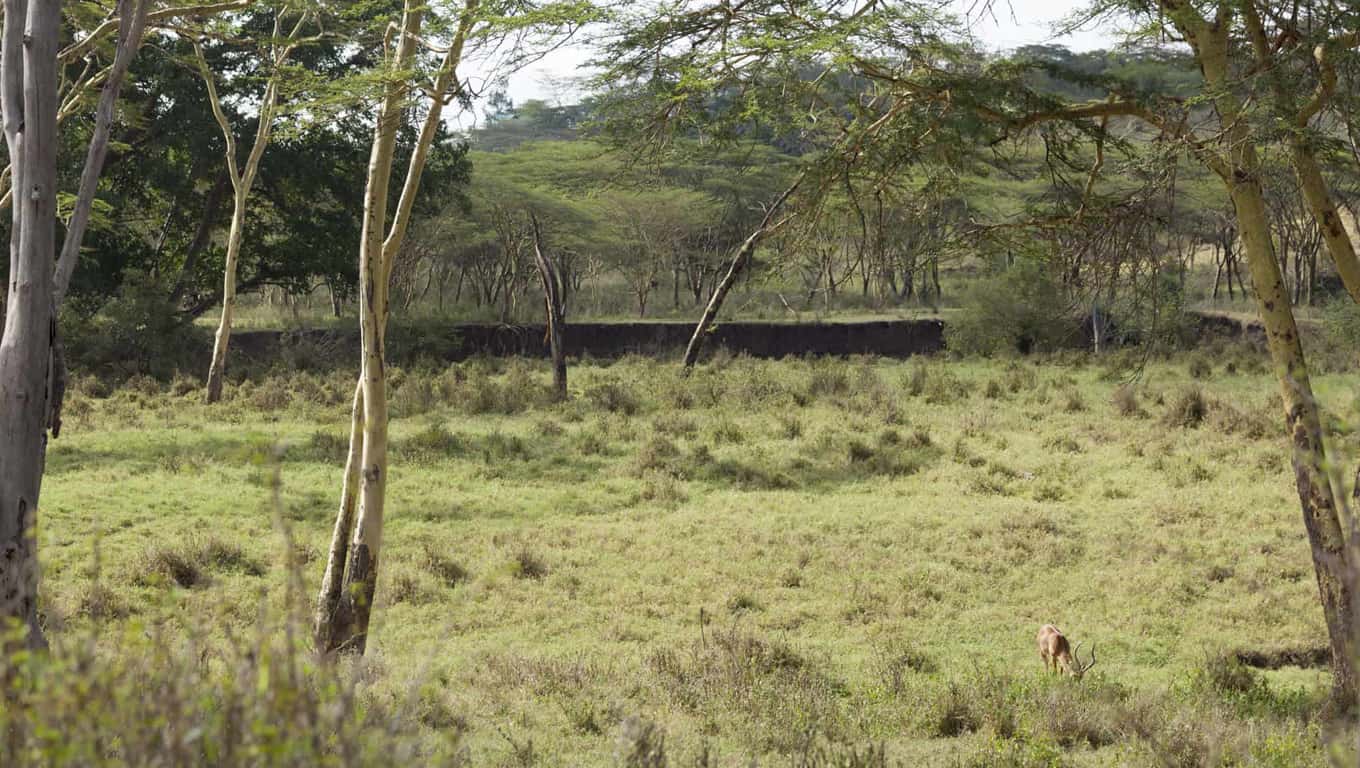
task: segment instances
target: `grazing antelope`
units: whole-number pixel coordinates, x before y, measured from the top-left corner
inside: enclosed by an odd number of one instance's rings
[[[1083,665],[1077,655],[1082,643],[1078,642],[1076,648],[1070,647],[1068,640],[1058,628],[1051,624],[1045,624],[1040,628],[1037,637],[1039,651],[1048,671],[1058,673],[1060,665],[1069,674],[1079,679],[1096,664],[1094,645],[1091,650],[1090,662]]]

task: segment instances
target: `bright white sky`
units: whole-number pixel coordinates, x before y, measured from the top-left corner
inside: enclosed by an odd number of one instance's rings
[[[1085,0],[1008,0],[995,0],[994,17],[972,18],[972,34],[987,47],[993,49],[1009,49],[1033,43],[1058,43],[1078,51],[1112,47],[1119,42],[1118,31],[1108,22],[1103,22],[1103,29],[1085,29],[1071,35],[1054,36],[1053,27],[1075,10],[1086,6]],[[510,78],[507,91],[516,103],[530,99],[559,100],[566,104],[574,101],[575,93],[551,82],[569,79],[585,73],[581,69],[590,54],[582,47],[569,47],[558,51]],[[979,0],[949,0],[956,14],[965,17]]]

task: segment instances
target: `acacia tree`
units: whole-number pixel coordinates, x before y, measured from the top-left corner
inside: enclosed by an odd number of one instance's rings
[[[286,18],[293,15],[293,7],[286,2],[275,9],[271,35],[263,47],[265,76],[265,87],[256,108],[257,125],[253,142],[242,164],[232,122],[226,113],[216,85],[216,76],[210,67],[200,39],[196,36],[192,42],[198,71],[205,85],[211,110],[224,138],[223,154],[233,193],[233,209],[226,247],[222,292],[222,308],[206,384],[208,403],[218,402],[221,398],[233,318],[237,297],[237,268],[246,219],[248,202],[264,151],[269,142],[277,114],[280,91],[288,60],[301,41],[301,34],[312,13],[305,9],[298,13],[285,35]],[[237,39],[243,39],[245,35],[232,35]]]
[[[607,78],[626,82],[630,72],[640,86],[622,115],[632,134],[661,144],[683,115],[722,113],[712,94],[730,93],[736,116],[760,115],[772,124],[789,126],[795,118],[840,131],[839,157],[854,165],[893,156],[881,150],[904,140],[942,134],[960,138],[960,123],[921,120],[921,110],[934,103],[945,116],[963,114],[1000,130],[1000,139],[1047,125],[1069,126],[1068,139],[1105,137],[1113,121],[1142,120],[1218,176],[1230,198],[1278,379],[1298,491],[1330,639],[1335,692],[1350,701],[1355,693],[1354,654],[1357,629],[1350,576],[1353,568],[1331,482],[1320,417],[1292,309],[1276,255],[1262,185],[1258,142],[1276,140],[1258,97],[1294,45],[1272,45],[1262,31],[1269,19],[1285,41],[1318,37],[1303,49],[1312,50],[1320,80],[1313,99],[1295,113],[1295,129],[1307,138],[1316,100],[1325,102],[1333,81],[1326,56],[1355,47],[1355,16],[1348,4],[1285,3],[1272,0],[1101,0],[1092,6],[1092,18],[1113,12],[1137,15],[1145,28],[1188,44],[1203,76],[1197,99],[1180,101],[1140,92],[1134,84],[1106,82],[1107,99],[1077,103],[1027,87],[1021,66],[949,68],[939,39],[931,39],[928,9],[896,4],[753,0],[734,7],[728,3],[688,4],[654,19],[637,19],[620,35]],[[1293,141],[1295,167],[1343,279],[1352,267],[1333,208],[1306,189],[1318,180]],[[863,80],[857,99],[833,101],[826,97],[839,72]],[[814,75],[793,80],[780,76],[794,56],[813,62]],[[1191,109],[1210,105],[1216,125],[1210,130],[1189,119]],[[1319,4],[1334,14],[1325,21],[1315,17]],[[834,104],[848,119],[818,106]],[[1056,227],[1070,214],[1044,222]],[[1100,175],[1099,163],[1091,172],[1092,184]]]
[[[927,157],[946,163],[963,149],[966,124],[940,129],[956,113],[945,94],[960,79],[954,69],[963,60],[966,49],[950,42],[936,4],[914,2],[845,4],[831,0],[750,0],[736,8],[722,0],[625,13],[601,60],[600,99],[608,134],[630,146],[643,145],[665,155],[687,145],[676,138],[699,139],[698,147],[724,147],[754,135],[788,146],[798,157],[785,182],[758,209],[759,219],[731,250],[682,360],[684,368],[694,366],[704,338],[736,280],[745,272],[759,246],[800,214],[817,215],[829,190],[840,188],[854,168],[870,168],[884,178]]]
[[[516,2],[498,3],[470,0],[440,16],[435,9],[415,0],[405,0],[399,23],[387,27],[383,40],[382,97],[377,109],[364,200],[364,216],[359,255],[359,300],[361,371],[353,402],[350,441],[340,503],[314,617],[314,638],[318,651],[364,653],[381,552],[388,464],[385,337],[392,269],[405,237],[428,158],[441,125],[444,105],[454,99],[466,102],[471,95],[459,71],[466,54],[513,50],[505,66],[519,66],[533,59],[524,46],[548,47],[589,17],[590,7],[577,2],[538,6]],[[388,200],[399,128],[415,94],[429,94],[425,114],[405,170],[405,179],[389,221]],[[418,69],[420,48],[428,46],[438,55],[428,81],[422,82]],[[442,31],[448,35],[444,47],[432,43]]]
[[[1357,630],[1351,557],[1339,518],[1340,506],[1330,478],[1320,410],[1312,388],[1291,300],[1277,260],[1263,185],[1257,130],[1259,118],[1244,95],[1255,87],[1260,68],[1235,59],[1242,37],[1258,38],[1261,9],[1273,15],[1286,4],[1223,0],[1198,6],[1182,0],[1162,0],[1160,7],[1171,28],[1189,44],[1204,76],[1204,93],[1215,108],[1219,131],[1207,138],[1181,127],[1176,131],[1189,150],[1221,179],[1234,205],[1238,227],[1280,389],[1297,488],[1330,640],[1334,693],[1344,701],[1354,701]],[[1338,239],[1328,234],[1329,249],[1344,278],[1346,253],[1332,247]],[[1306,170],[1301,186],[1309,186]]]
[[[600,195],[598,201],[601,220],[610,233],[608,255],[612,267],[625,281],[634,298],[639,317],[645,317],[650,297],[658,289],[661,276],[682,260],[681,254],[687,245],[718,212],[713,199],[702,193],[682,188],[658,186],[638,189],[622,188]]]

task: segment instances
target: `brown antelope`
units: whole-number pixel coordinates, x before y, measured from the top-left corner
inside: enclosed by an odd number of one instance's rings
[[[1057,627],[1051,624],[1044,624],[1038,632],[1037,639],[1039,651],[1048,671],[1057,673],[1060,667],[1078,680],[1096,664],[1096,658],[1093,644],[1089,663],[1083,664],[1077,655],[1082,643],[1078,642],[1075,648],[1071,647],[1067,639]]]

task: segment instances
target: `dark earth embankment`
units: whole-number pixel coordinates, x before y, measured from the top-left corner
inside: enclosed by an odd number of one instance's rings
[[[893,358],[933,354],[945,349],[944,321],[933,319],[801,324],[758,322],[724,322],[713,328],[706,348],[759,357],[872,355]],[[389,359],[400,365],[416,360],[458,361],[478,355],[545,357],[548,352],[542,324],[515,325],[458,323],[434,329],[393,326],[388,333]],[[358,361],[358,330],[241,331],[233,336],[233,354],[240,360],[267,366],[277,361],[300,365],[331,365]],[[678,322],[591,323],[568,323],[565,339],[569,357],[614,358],[627,354],[678,355],[688,342],[693,324]],[[1199,335],[1260,340],[1264,337],[1260,325],[1217,314],[1195,313]]]

